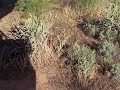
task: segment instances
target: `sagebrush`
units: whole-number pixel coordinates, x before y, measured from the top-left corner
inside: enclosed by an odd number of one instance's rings
[[[83,74],[86,78],[87,77],[90,75],[90,72],[93,66],[96,62],[96,56],[95,51],[92,51],[89,47],[82,45],[84,46],[81,46],[76,44],[71,48],[70,49],[68,52],[68,56],[71,60],[75,60],[79,63],[77,63],[77,68],[79,72],[79,74]]]
[[[111,73],[113,74],[116,79],[116,80],[120,81],[120,63],[116,63],[112,65]]]

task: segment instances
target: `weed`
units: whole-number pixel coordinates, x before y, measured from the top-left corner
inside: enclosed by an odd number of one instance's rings
[[[96,61],[95,62],[96,58],[96,55],[94,51],[92,51],[89,47],[82,45],[84,46],[81,46],[76,44],[71,48],[70,49],[68,53],[68,57],[72,60],[76,60],[78,63],[77,62],[77,67],[80,75],[81,74],[82,74],[86,77],[88,77],[90,73],[90,71],[95,63]]]
[[[111,41],[115,43],[117,43],[117,40],[118,36],[117,38],[118,32],[118,31],[114,29],[113,28],[112,26],[108,26],[107,29],[108,30],[101,31],[99,34],[99,39],[103,41],[108,40],[106,41]]]
[[[112,65],[111,73],[115,76],[116,80],[120,80],[120,63],[116,63]]]
[[[60,56],[64,53],[64,49],[63,49],[66,44],[67,43],[70,36],[67,36],[66,38],[65,34],[61,35],[58,35],[57,37],[59,45],[55,47],[57,47],[57,52],[59,57]],[[62,40],[62,38],[63,38],[63,39]]]
[[[105,6],[108,6],[105,8],[107,8],[106,12],[107,14],[106,18],[110,20],[112,23],[113,24],[117,25],[118,27],[120,24],[119,25],[120,19],[120,1],[118,0],[114,1],[116,2],[110,2],[110,1],[106,4],[109,4]]]
[[[89,24],[88,26],[89,28],[86,32],[89,36],[94,37],[95,37],[98,32],[98,30],[95,25],[93,25]]]
[[[100,50],[101,55],[105,57],[105,58],[109,58],[109,59],[113,57],[116,53],[116,46],[114,46],[114,44],[110,42],[106,41],[101,45]]]
[[[117,40],[115,39],[119,39],[119,34],[120,30],[119,32],[120,26],[120,2],[117,0],[114,2],[110,2],[110,1],[106,4],[109,4],[105,6],[107,6],[106,9],[106,15],[107,13],[106,18],[108,21],[108,22],[104,24],[107,26],[107,30],[104,32],[103,30],[100,34],[100,39],[102,40],[106,40],[113,41],[113,42]]]

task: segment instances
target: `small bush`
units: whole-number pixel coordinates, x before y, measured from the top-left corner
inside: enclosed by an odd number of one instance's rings
[[[101,55],[105,57],[106,58],[112,58],[116,53],[116,48],[113,43],[106,41],[101,45],[100,50]]]
[[[120,26],[120,1],[119,0],[115,0],[117,1],[111,2],[109,1],[106,6],[106,14],[107,12],[106,18],[109,19],[112,23],[113,24],[117,24],[115,25]]]
[[[111,42],[115,44],[120,42],[120,2],[117,0],[115,1],[117,2],[112,2],[108,1],[106,5],[106,11],[105,9],[106,13],[106,18],[105,16],[103,20],[94,20],[88,21],[90,20],[85,20],[80,24],[82,28],[82,30],[83,30],[85,34],[89,35],[91,37],[96,38],[103,41],[107,41]]]
[[[120,1],[118,0],[117,0],[113,2],[109,1],[107,2],[106,7],[106,14],[107,14],[105,18],[108,20],[105,24],[106,27],[107,25],[107,30],[100,32],[100,39],[102,40],[106,40],[115,42],[119,42],[118,39],[119,41],[119,36],[120,30],[119,32],[120,26]]]
[[[89,24],[88,23],[88,28],[89,26],[88,31],[87,29],[85,33],[90,36],[93,37],[95,37],[99,31],[99,29],[97,29],[95,25]]]
[[[88,77],[90,73],[90,71],[95,63],[96,61],[95,62],[96,56],[96,55],[94,51],[92,51],[89,47],[82,45],[84,46],[76,45],[78,44],[75,45],[71,48],[70,49],[68,52],[68,56],[71,60],[75,60],[78,61],[77,66],[79,73],[85,75],[85,77]]]
[[[106,41],[110,41],[116,44],[118,41],[117,40],[118,36],[117,38],[118,32],[118,31],[114,29],[113,30],[111,26],[108,26],[108,29],[104,31],[104,30],[100,32],[99,37],[100,40],[104,41],[108,40]]]
[[[98,39],[102,41],[107,41],[115,43],[113,44],[119,43],[119,41],[120,35],[119,37],[120,30],[119,32],[120,27],[117,26],[119,25],[113,24],[112,24],[111,20],[106,19],[100,20],[102,21],[95,20],[84,22],[83,22],[80,24],[83,32],[87,35],[94,38]]]
[[[120,63],[116,63],[112,65],[112,68],[110,72],[114,75],[117,80],[120,80]]]

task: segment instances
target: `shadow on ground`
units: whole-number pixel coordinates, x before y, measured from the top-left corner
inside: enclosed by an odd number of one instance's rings
[[[9,14],[14,8],[17,1],[18,0],[0,0],[0,19]]]
[[[30,54],[32,53],[31,50],[31,46],[28,40],[18,39],[8,39],[1,30],[0,33],[0,90],[36,90],[36,75],[35,71],[30,63]],[[4,37],[6,38],[3,38]]]

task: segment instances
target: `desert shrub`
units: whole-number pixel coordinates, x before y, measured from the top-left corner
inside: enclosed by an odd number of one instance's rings
[[[115,2],[110,2],[110,1],[106,4],[109,4],[105,6],[108,6],[106,8],[106,12],[107,16],[106,14],[106,19],[110,21],[106,23],[106,25],[108,28],[106,32],[101,32],[100,37],[102,39],[111,40],[116,41],[114,40],[119,39],[119,34],[120,30],[119,32],[120,26],[120,1],[116,0]]]
[[[79,63],[77,63],[77,68],[79,72],[79,74],[83,74],[86,78],[87,77],[90,75],[90,71],[95,63],[96,61],[95,62],[96,56],[96,55],[94,51],[92,51],[89,47],[82,45],[84,46],[82,46],[75,44],[73,47],[72,46],[68,52],[68,56],[71,60],[75,60]]]
[[[81,6],[91,5],[95,5],[97,1],[98,0],[76,0],[76,3]]]
[[[113,2],[111,1],[109,1],[106,6],[106,14],[107,12],[106,18],[110,20],[112,23],[113,24],[118,25],[116,26],[120,26],[119,21],[120,23],[120,1],[118,0],[117,0]]]
[[[119,36],[120,30],[119,32],[120,26],[120,1],[116,0],[115,2],[108,1],[107,5],[106,6],[106,14],[107,14],[105,18],[108,20],[105,24],[107,27],[108,28],[104,31],[100,32],[100,39],[102,40],[106,40],[115,42],[119,42],[118,39],[119,41]]]
[[[88,28],[89,26],[89,28],[86,33],[90,36],[93,37],[96,35],[97,30],[95,26],[90,24],[89,24]]]
[[[49,31],[49,30],[52,25],[52,23],[47,22],[40,20],[37,16],[33,15],[30,15],[30,18],[27,19],[25,23],[25,24],[14,27],[12,31],[13,36],[17,39],[21,38],[23,39],[27,38],[30,42],[32,46],[32,49],[35,51],[37,51],[39,47],[40,48],[44,48],[44,47],[47,42],[47,40],[48,36],[47,38]]]
[[[105,12],[106,10],[106,15],[103,20],[92,20],[88,21],[90,20],[85,20],[80,24],[82,28],[85,33],[86,34],[90,36],[91,37],[93,37],[103,41],[107,41],[112,42],[115,44],[120,42],[119,40],[120,38],[120,2],[112,2],[108,1],[106,5],[106,9]]]
[[[52,5],[49,0],[18,0],[18,3],[16,5],[16,9],[22,11],[26,12],[25,13],[25,14],[32,13],[38,14],[38,15],[46,10],[50,9],[52,6]]]
[[[106,41],[101,45],[100,52],[100,53],[106,57],[111,57],[115,55],[116,53],[116,47],[113,43]]]
[[[118,41],[117,38],[118,40],[119,32],[119,28],[116,24],[112,24],[111,20],[105,19],[104,19],[100,21],[96,20],[94,20],[83,22],[79,25],[81,26],[84,33],[89,36],[92,37],[96,38],[100,40],[104,41],[108,40],[106,41],[111,41],[115,43],[119,42]]]
[[[113,74],[116,79],[116,80],[120,80],[120,63],[117,63],[113,64],[110,72]]]
[[[118,41],[117,40],[119,32],[112,27],[113,26],[109,26],[108,25],[107,30],[104,30],[99,33],[99,39],[103,41],[107,41],[105,40],[113,42],[116,44]]]

